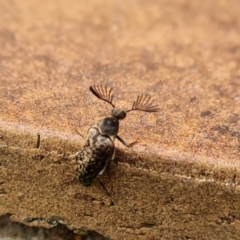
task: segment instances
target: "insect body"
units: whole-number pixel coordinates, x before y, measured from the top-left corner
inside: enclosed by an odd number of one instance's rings
[[[77,177],[80,183],[85,186],[90,186],[95,178],[99,175],[103,174],[108,164],[109,160],[114,160],[115,154],[115,148],[114,143],[115,137],[126,146],[130,147],[137,142],[129,143],[125,142],[118,134],[119,126],[119,120],[124,119],[128,112],[135,110],[143,111],[148,112],[157,112],[159,109],[157,105],[153,105],[153,102],[149,96],[145,95],[139,95],[137,99],[133,104],[132,108],[128,110],[117,109],[112,102],[113,99],[112,88],[108,88],[100,85],[90,86],[90,91],[98,98],[111,104],[113,108],[111,113],[111,117],[107,117],[103,119],[89,129],[86,139],[86,141],[81,151],[76,154],[77,168]]]

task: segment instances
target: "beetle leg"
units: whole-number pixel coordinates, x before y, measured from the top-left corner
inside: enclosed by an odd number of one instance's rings
[[[112,155],[111,160],[114,160],[115,158],[115,156],[116,150],[114,146],[114,151]]]
[[[82,139],[85,139],[83,135],[75,128],[74,130],[75,130]]]
[[[104,168],[100,171],[99,175],[102,175],[105,171],[107,167],[109,161],[106,161]],[[115,151],[116,153],[115,147],[112,155],[112,156],[110,160],[114,160],[115,158]]]
[[[117,134],[116,138],[123,144],[127,147],[131,147],[136,144],[138,140],[135,141],[131,143],[128,143],[119,136]]]
[[[40,147],[40,141],[41,141],[40,137],[40,133],[37,133],[37,141],[36,148],[39,149]]]
[[[105,171],[108,164],[108,162],[107,160],[104,167],[99,173],[99,175],[102,175]]]

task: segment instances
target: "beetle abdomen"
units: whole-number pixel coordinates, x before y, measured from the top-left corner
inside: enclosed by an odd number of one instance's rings
[[[77,177],[80,183],[86,186],[90,186],[93,181],[104,168],[108,161],[112,156],[114,152],[114,144],[112,140],[108,136],[104,136],[99,133],[98,129],[94,128],[90,128],[88,134],[85,145],[84,145],[82,150],[76,155],[77,165]]]

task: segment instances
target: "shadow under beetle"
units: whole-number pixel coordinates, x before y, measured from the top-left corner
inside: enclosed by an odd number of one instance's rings
[[[115,106],[112,102],[113,99],[112,88],[107,88],[106,86],[98,85],[90,86],[90,90],[95,96],[104,101],[112,105],[113,108],[111,113],[111,117],[107,117],[101,120],[96,124],[89,129],[84,145],[81,151],[76,154],[77,168],[77,177],[80,183],[85,186],[90,186],[93,182],[95,178],[99,175],[103,174],[108,164],[109,160],[114,160],[115,154],[115,147],[114,143],[115,137],[123,144],[127,147],[133,146],[137,142],[129,143],[125,142],[118,134],[119,126],[119,120],[124,119],[128,112],[135,110],[143,111],[148,112],[155,112],[159,111],[158,106],[153,104],[153,102],[149,96],[144,94],[138,95],[137,100],[133,102],[132,109],[126,110],[115,108]]]

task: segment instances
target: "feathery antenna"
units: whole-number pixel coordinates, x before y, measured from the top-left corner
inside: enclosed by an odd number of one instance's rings
[[[159,105],[154,105],[154,99],[153,101],[149,95],[140,94],[142,95],[138,95],[137,99],[133,104],[132,109],[125,111],[127,112],[135,110],[143,111],[148,112],[156,112],[160,110],[158,106]]]
[[[113,88],[107,88],[106,86],[98,85],[92,85],[94,86],[90,86],[90,91],[97,97],[102,100],[107,102],[112,105],[113,108],[115,108],[115,106],[112,102],[113,98],[113,96],[112,92]]]

